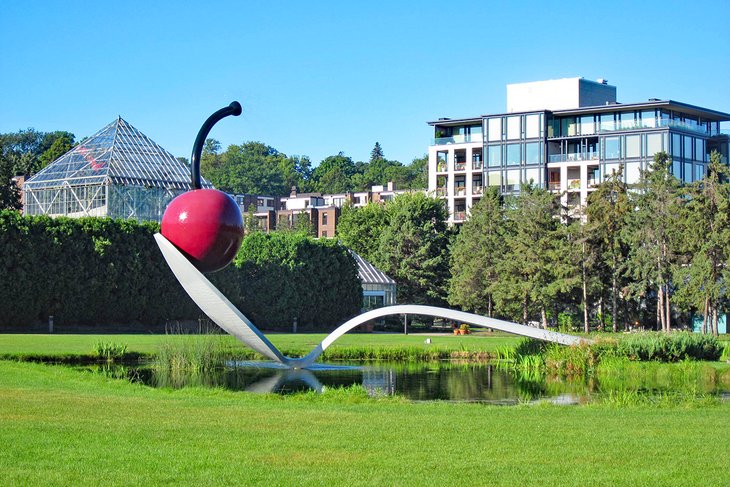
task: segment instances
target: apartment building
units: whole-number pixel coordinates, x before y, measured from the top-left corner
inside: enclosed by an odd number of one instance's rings
[[[666,151],[673,160],[672,172],[680,179],[689,182],[702,178],[706,171],[710,152],[718,150],[727,164],[728,157],[728,134],[722,131],[721,123],[730,121],[730,114],[675,101],[652,98],[645,102],[623,103],[616,102],[616,88],[603,79],[592,81],[580,77],[507,85],[507,112],[460,119],[441,118],[427,123],[434,128],[434,137],[429,148],[429,192],[448,201],[449,223],[460,223],[466,219],[470,208],[479,201],[486,187],[497,186],[502,193],[518,193],[522,183],[530,182],[560,194],[564,205],[574,207],[585,204],[587,197],[604,178],[623,165],[625,181],[630,184],[638,181],[641,169],[646,169],[657,152]]]

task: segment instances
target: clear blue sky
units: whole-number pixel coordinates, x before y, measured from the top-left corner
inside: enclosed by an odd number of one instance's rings
[[[386,157],[406,163],[426,153],[431,132],[425,122],[442,116],[463,117],[505,111],[505,84],[577,76],[608,79],[617,88],[619,102],[639,102],[651,97],[672,99],[730,113],[730,31],[727,25],[730,0],[704,1],[517,2],[507,1],[444,2],[418,1],[355,2],[201,1],[32,2],[4,0],[0,9],[0,133],[32,127],[42,131],[69,130],[79,139],[92,134],[119,115],[178,157],[188,157],[197,131],[208,114],[236,99],[245,107],[242,117],[225,119],[210,133],[225,146],[257,139],[287,154],[308,155],[314,163],[340,151],[356,160],[367,160],[375,141],[380,141]]]

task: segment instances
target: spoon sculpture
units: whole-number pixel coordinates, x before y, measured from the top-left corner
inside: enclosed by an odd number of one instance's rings
[[[311,367],[322,353],[337,339],[354,328],[371,320],[392,315],[423,315],[441,318],[567,345],[574,345],[588,340],[578,337],[446,308],[418,305],[396,305],[379,308],[360,314],[340,325],[307,355],[301,358],[285,357],[202,273],[221,270],[232,261],[240,247],[243,237],[243,225],[240,211],[231,197],[218,190],[202,189],[199,168],[202,146],[212,126],[218,121],[230,115],[239,116],[242,108],[237,101],[209,116],[201,128],[196,139],[191,160],[192,168],[193,190],[176,197],[165,210],[161,231],[154,236],[167,263],[183,288],[204,313],[220,327],[250,348],[270,359],[292,368],[302,369]]]

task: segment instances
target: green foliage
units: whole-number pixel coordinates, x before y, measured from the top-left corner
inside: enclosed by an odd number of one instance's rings
[[[95,344],[95,352],[98,357],[107,361],[110,362],[123,358],[127,351],[127,345],[123,344],[119,344],[112,342],[100,341]]]
[[[275,232],[269,234],[255,233],[246,237],[233,267],[214,275],[212,279],[226,296],[238,305],[239,309],[260,327],[270,329],[291,330],[293,319],[297,318],[300,329],[335,325],[358,313],[362,300],[362,291],[354,260],[343,246],[332,240],[322,239],[316,240],[300,233]]]
[[[1,211],[0,216],[0,247],[7,250],[0,255],[0,310],[0,325],[22,325],[44,322],[53,314],[56,324],[160,324],[172,320],[196,319],[200,313],[169,270],[153,238],[153,233],[159,229],[157,224],[101,218],[70,218],[25,217],[14,211]],[[303,326],[331,326],[355,314],[361,304],[361,288],[354,262],[345,249],[333,241],[312,239],[299,234],[269,235],[255,233],[246,238],[236,264],[209,277],[234,304],[261,327],[290,327],[295,316]]]
[[[388,216],[384,205],[372,202],[363,207],[356,208],[351,205],[344,206],[337,226],[337,236],[345,246],[351,249],[369,261],[374,261],[379,245],[379,240],[388,222]]]

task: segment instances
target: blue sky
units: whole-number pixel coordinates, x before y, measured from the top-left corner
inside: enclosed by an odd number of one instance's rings
[[[604,78],[617,87],[619,102],[638,102],[652,97],[677,100],[730,113],[730,33],[725,22],[730,12],[730,0],[702,1],[521,2],[517,1],[435,2],[288,2],[272,1],[149,2],[26,2],[4,0],[0,13],[0,133],[31,127],[44,131],[69,130],[79,139],[92,134],[120,115],[175,155],[188,157],[197,131],[207,115],[235,99],[243,103],[243,116],[222,121],[211,134],[225,146],[251,140],[261,141],[289,155],[308,155],[314,163],[341,151],[356,160],[367,160],[375,141],[380,141],[386,157],[406,163],[426,152],[432,134],[425,122],[440,117],[465,117],[505,111],[505,84],[577,76]]]

